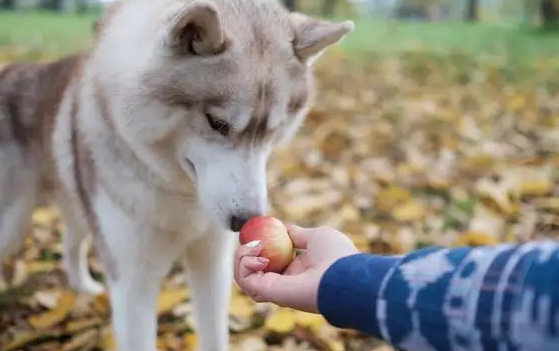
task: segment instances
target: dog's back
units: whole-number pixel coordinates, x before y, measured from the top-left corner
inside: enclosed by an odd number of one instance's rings
[[[58,108],[66,87],[71,79],[81,60],[81,56],[75,55],[47,64],[24,62],[14,63],[5,67],[0,70],[0,231],[0,261],[18,245],[28,225],[31,214],[38,201],[42,192],[48,192],[52,186],[52,158],[50,140]]]

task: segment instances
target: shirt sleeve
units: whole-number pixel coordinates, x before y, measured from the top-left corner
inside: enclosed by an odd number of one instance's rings
[[[551,241],[543,241],[514,245],[504,244],[495,246],[450,248],[434,247],[417,250],[399,257],[364,254],[358,254],[343,258],[334,263],[324,274],[319,287],[318,308],[328,322],[337,327],[355,329],[381,339],[402,350],[536,350],[540,351],[559,350],[559,243]]]

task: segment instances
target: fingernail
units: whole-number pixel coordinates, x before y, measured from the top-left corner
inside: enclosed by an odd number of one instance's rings
[[[255,240],[250,242],[246,244],[245,243],[245,247],[250,248],[254,248],[258,246],[261,242],[260,240]]]
[[[262,263],[268,263],[269,261],[270,260],[264,257],[258,257],[257,260]]]

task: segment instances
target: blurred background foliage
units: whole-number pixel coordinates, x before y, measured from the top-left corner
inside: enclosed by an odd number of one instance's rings
[[[556,43],[559,36],[559,0],[283,0],[286,7],[312,15],[333,19],[353,18],[357,23],[356,30],[343,44],[355,56],[365,53],[400,53],[404,51],[421,50],[441,52],[464,52],[486,56],[496,55],[501,58],[512,59],[519,61],[536,53],[540,57],[554,55],[559,51],[559,47]],[[14,46],[20,47],[15,53],[25,50],[31,57],[42,54],[33,51],[50,52],[59,54],[87,48],[91,41],[91,29],[107,0],[0,0],[0,49],[11,45],[12,56]]]

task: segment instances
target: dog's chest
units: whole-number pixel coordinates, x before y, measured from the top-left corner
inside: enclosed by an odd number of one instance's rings
[[[155,196],[154,205],[153,220],[161,226],[168,229],[183,233],[186,236],[193,237],[208,231],[212,223],[206,212],[192,198],[183,196],[177,194],[159,193]]]
[[[158,230],[172,232],[183,232],[189,235],[194,235],[207,231],[210,224],[209,216],[202,210],[195,197],[191,195],[162,190],[145,184],[140,182],[133,182],[129,183],[113,183],[109,185],[105,185],[104,189],[109,197],[130,216],[136,221]]]

